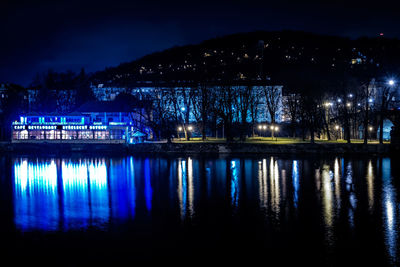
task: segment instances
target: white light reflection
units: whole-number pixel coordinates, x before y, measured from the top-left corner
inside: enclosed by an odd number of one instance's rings
[[[193,217],[194,213],[194,195],[193,176],[193,162],[191,158],[189,156],[188,161],[188,202],[188,206],[189,216],[192,217]]]
[[[371,159],[368,164],[367,171],[366,179],[367,181],[368,199],[369,209],[371,213],[373,211],[374,201],[374,181],[375,177],[374,176],[374,172],[372,164],[372,163]]]
[[[340,167],[339,160],[340,159],[336,158],[334,164],[334,178],[335,190],[335,194],[337,209],[340,209],[341,205],[341,198],[340,177],[341,179],[340,172]]]
[[[279,173],[278,165],[277,161],[272,157],[271,156],[270,163],[270,180],[271,200],[271,207],[272,211],[275,215],[276,218],[279,218],[280,208],[280,194]]]
[[[180,208],[181,215],[181,219],[183,220],[186,218],[187,212],[190,219],[194,214],[194,199],[193,176],[193,162],[191,158],[188,158],[188,160],[179,160],[178,167],[178,196]]]
[[[385,242],[387,249],[390,258],[393,263],[397,262],[397,248],[398,230],[397,215],[398,211],[396,207],[396,193],[392,181],[390,159],[384,158],[386,159],[382,159],[382,170],[383,192],[382,201],[384,222],[385,224],[384,230],[385,234]]]
[[[258,171],[259,191],[259,195],[260,207],[264,209],[266,209],[268,204],[268,194],[267,175],[267,163],[266,159],[262,159],[264,160],[258,162]]]
[[[322,200],[324,213],[324,217],[325,223],[328,228],[332,227],[334,215],[333,214],[333,189],[331,181],[332,179],[332,174],[329,169],[329,165],[324,165],[322,171]]]
[[[357,203],[357,201],[356,196],[354,191],[353,174],[351,162],[349,162],[346,167],[346,175],[345,179],[346,185],[346,189],[348,193],[349,197],[349,202],[350,204],[348,214],[350,226],[354,227],[354,213],[356,209]]]

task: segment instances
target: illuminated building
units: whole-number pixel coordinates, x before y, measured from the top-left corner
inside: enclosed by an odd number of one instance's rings
[[[109,102],[105,103],[93,102],[89,102],[78,109],[78,112],[71,113],[66,115],[58,114],[31,114],[21,115],[20,118],[12,123],[12,142],[18,143],[25,142],[52,142],[75,143],[134,143],[143,142],[147,135],[138,130],[138,125],[135,119],[135,113],[125,107],[120,103]]]

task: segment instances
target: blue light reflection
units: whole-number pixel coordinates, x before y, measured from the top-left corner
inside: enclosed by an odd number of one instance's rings
[[[39,161],[22,158],[14,161],[13,176],[14,186],[14,220],[17,228],[23,231],[37,230],[50,231],[63,231],[84,229],[91,227],[104,228],[109,222],[112,216],[119,219],[134,218],[136,203],[136,192],[134,172],[134,159],[130,158],[114,161],[102,159],[87,159],[73,160],[55,159]],[[145,192],[147,209],[151,209],[151,203],[152,191],[150,183],[150,175],[149,164],[148,160],[145,164]]]

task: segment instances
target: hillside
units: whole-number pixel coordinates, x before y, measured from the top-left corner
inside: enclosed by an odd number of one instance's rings
[[[379,38],[362,38],[355,40],[341,37],[327,36],[295,31],[284,31],[280,32],[257,32],[236,34],[205,41],[197,45],[191,45],[171,48],[164,51],[148,55],[134,61],[126,63],[95,73],[92,78],[92,83],[97,84],[102,83],[108,86],[135,86],[137,82],[148,81],[156,82],[209,81],[240,81],[269,80],[275,83],[284,83],[288,76],[307,70],[318,71],[319,75],[334,73],[368,73],[374,75],[380,75],[397,72],[400,68],[400,41],[396,39]]]

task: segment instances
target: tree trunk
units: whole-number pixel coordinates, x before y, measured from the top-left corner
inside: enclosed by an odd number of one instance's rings
[[[314,127],[311,127],[310,130],[310,143],[313,143],[311,144],[315,143],[314,131]]]
[[[368,126],[369,106],[368,97],[366,97],[366,106],[364,122],[364,142],[362,143],[367,144],[368,142]]]
[[[205,141],[206,139],[206,127],[204,122],[203,120],[202,124],[201,128],[202,126],[201,132],[202,130],[202,140]]]
[[[330,129],[329,131],[329,126],[326,122],[326,124],[327,138],[329,142],[331,140]]]
[[[381,113],[379,124],[380,131],[379,136],[379,144],[383,144],[383,122],[384,122],[382,114]]]

